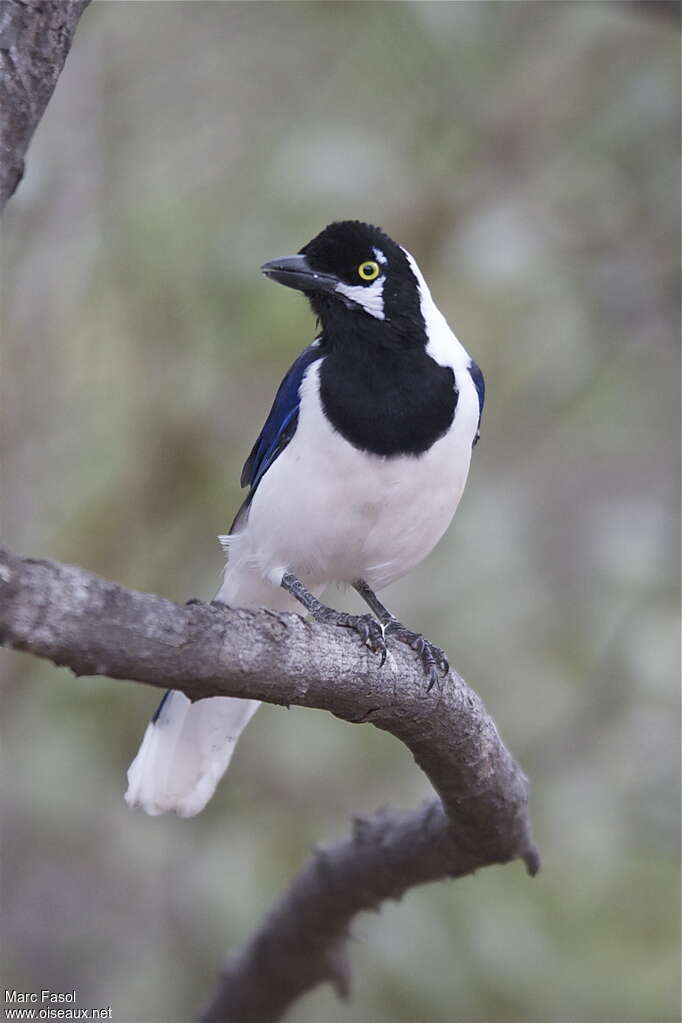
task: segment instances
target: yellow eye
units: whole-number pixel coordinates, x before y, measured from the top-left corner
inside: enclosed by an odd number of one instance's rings
[[[365,261],[359,265],[357,271],[360,278],[364,281],[373,281],[379,276],[380,270],[379,264],[374,261]]]

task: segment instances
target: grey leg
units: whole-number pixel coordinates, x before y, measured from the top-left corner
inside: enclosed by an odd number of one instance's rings
[[[375,593],[364,580],[360,579],[353,584],[354,588],[372,610],[379,620],[384,626],[388,625],[391,621],[397,621],[392,614],[381,602]]]
[[[385,637],[394,636],[397,640],[406,644],[416,651],[422,662],[425,672],[429,677],[428,692],[438,680],[438,668],[445,676],[449,670],[449,665],[447,657],[443,650],[428,641],[420,634],[410,630],[400,623],[390,611],[383,605],[374,592],[364,580],[358,580],[353,584],[355,589],[372,610],[382,624]]]
[[[375,618],[370,615],[354,615],[344,612],[340,612],[324,604],[315,597],[294,574],[286,572],[283,576],[281,583],[282,588],[292,595],[308,611],[315,621],[351,629],[357,632],[366,646],[374,652],[381,654],[381,666],[386,661],[386,646],[384,638],[384,629]]]

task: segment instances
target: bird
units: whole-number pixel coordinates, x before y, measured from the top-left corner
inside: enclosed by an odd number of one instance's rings
[[[380,600],[376,593],[409,572],[433,550],[451,522],[466,483],[473,448],[478,439],[485,394],[484,375],[447,325],[413,256],[380,228],[356,219],[332,222],[294,255],[269,261],[260,268],[265,277],[305,295],[318,321],[318,334],[293,363],[278,388],[269,415],[242,469],[241,484],[249,489],[227,535],[219,538],[227,554],[223,580],[215,599],[217,604],[287,611],[304,609],[313,619],[353,631],[383,665],[390,643],[406,643],[421,661],[429,689],[450,670],[444,651],[402,624]],[[127,804],[155,815],[173,810],[180,817],[193,817],[207,805],[230,762],[237,741],[259,705],[258,701],[215,696],[191,702],[181,691],[168,690],[148,726],[139,750],[128,771]],[[319,599],[328,583],[355,588],[371,612],[357,615],[333,609]]]

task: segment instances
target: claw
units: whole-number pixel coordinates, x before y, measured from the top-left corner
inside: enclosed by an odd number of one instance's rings
[[[415,651],[421,661],[425,674],[428,678],[427,693],[439,682],[439,671],[445,676],[449,671],[449,663],[444,651],[432,644],[420,634],[409,630],[396,620],[393,620],[386,625],[384,632],[388,635],[392,635]]]
[[[386,662],[387,650],[383,627],[370,616],[343,615],[336,619],[336,624],[354,630],[360,637],[362,643],[373,653],[381,655],[380,668]]]
[[[383,630],[380,632],[373,627],[367,628],[368,637],[367,644],[373,653],[377,653],[381,655],[380,668],[385,662],[387,654],[387,649],[383,634]]]

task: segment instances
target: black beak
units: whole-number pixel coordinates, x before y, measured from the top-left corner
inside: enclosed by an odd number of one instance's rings
[[[313,291],[334,292],[338,283],[338,279],[331,275],[313,271],[304,255],[295,255],[287,257],[273,260],[264,264],[261,268],[261,272],[267,277],[288,287],[307,292]]]

